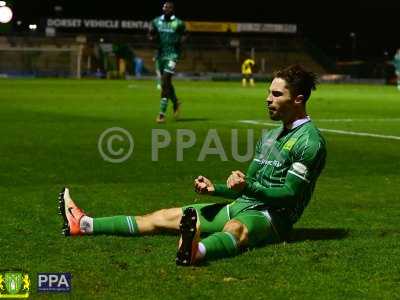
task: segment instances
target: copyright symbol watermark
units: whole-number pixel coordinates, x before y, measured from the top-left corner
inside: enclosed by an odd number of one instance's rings
[[[121,163],[125,161],[132,155],[134,146],[134,141],[132,136],[126,129],[118,127],[109,128],[102,132],[98,140],[98,150],[103,159],[108,162],[115,163]]]

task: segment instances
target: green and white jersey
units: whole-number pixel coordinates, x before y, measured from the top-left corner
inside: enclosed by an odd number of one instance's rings
[[[290,224],[294,224],[300,217],[311,198],[317,179],[324,167],[326,155],[326,142],[316,127],[310,119],[297,120],[298,126],[293,126],[294,128],[285,132],[282,126],[267,132],[257,143],[255,156],[246,173],[246,187],[242,193],[234,195],[233,191],[229,191],[225,185],[215,185],[215,194],[228,197],[237,196],[236,201],[241,201],[254,203],[254,208],[259,209],[265,208],[278,213]]]
[[[181,52],[181,39],[184,34],[186,29],[185,24],[183,21],[175,17],[173,14],[168,21],[163,15],[156,18],[152,21],[152,27],[155,32],[157,36],[159,45],[158,50],[158,58],[161,59],[171,60],[175,60],[179,59]]]

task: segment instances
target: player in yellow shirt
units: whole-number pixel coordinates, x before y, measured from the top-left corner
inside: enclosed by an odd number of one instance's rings
[[[244,61],[242,65],[242,76],[243,74],[242,81],[242,85],[245,87],[247,85],[247,81],[249,81],[250,85],[253,86],[254,86],[254,80],[252,74],[252,68],[254,67],[255,63],[255,61],[254,60],[249,58]]]

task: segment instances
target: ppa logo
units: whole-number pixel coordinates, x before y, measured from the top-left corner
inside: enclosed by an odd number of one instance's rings
[[[72,277],[70,273],[38,273],[38,278],[37,282],[38,286],[38,292],[70,292],[71,290],[71,279]]]

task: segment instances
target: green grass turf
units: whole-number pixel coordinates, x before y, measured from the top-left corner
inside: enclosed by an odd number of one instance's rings
[[[210,262],[205,267],[176,268],[174,261],[178,237],[168,235],[149,237],[129,238],[100,236],[79,238],[65,238],[60,235],[61,224],[57,211],[57,194],[63,185],[68,185],[75,201],[94,217],[120,214],[143,214],[159,208],[180,206],[197,201],[216,201],[211,198],[201,198],[193,192],[192,182],[196,175],[202,174],[218,181],[224,181],[232,169],[246,170],[247,163],[233,161],[231,152],[231,128],[239,129],[240,153],[246,149],[246,128],[254,129],[256,139],[264,126],[239,123],[239,120],[269,121],[264,106],[266,86],[260,83],[254,88],[243,88],[237,83],[176,81],[176,89],[183,103],[181,122],[172,121],[170,107],[167,124],[157,126],[154,121],[159,105],[159,97],[153,81],[0,80],[0,270],[23,269],[31,273],[33,296],[42,298],[111,299],[206,299],[210,298],[239,299],[395,299],[400,293],[399,168],[400,140],[324,133],[328,143],[328,160],[311,202],[296,227],[293,242],[260,248],[233,258]],[[400,94],[394,87],[358,85],[321,85],[313,95],[308,106],[309,114],[321,128],[400,136]],[[114,164],[104,161],[97,150],[97,139],[105,129],[116,126],[126,128],[136,140],[133,156],[122,164]],[[36,272],[72,272],[73,292],[68,295],[36,294]],[[217,129],[229,161],[222,161],[218,156],[210,155],[202,162],[196,161],[208,129]],[[151,131],[156,128],[168,129],[172,138],[171,146],[160,150],[159,162],[151,162]],[[176,129],[189,129],[195,132],[198,141],[194,147],[184,151],[184,161],[176,162]]]

